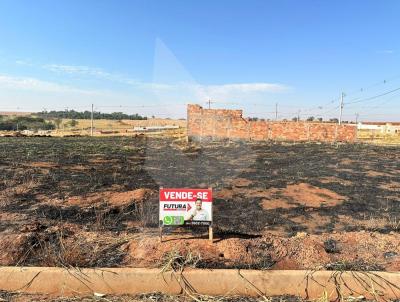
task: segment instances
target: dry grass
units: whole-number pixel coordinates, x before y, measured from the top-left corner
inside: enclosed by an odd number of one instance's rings
[[[20,174],[16,174],[11,177],[3,176],[3,179],[0,179],[0,186],[4,187],[4,189],[0,191],[0,206],[4,207],[11,202],[15,196],[20,195],[25,195],[30,193],[36,188],[40,185],[40,183],[37,178],[34,174],[32,170],[28,169],[23,172],[22,178]]]
[[[134,236],[127,236],[116,238],[108,236],[95,237],[90,240],[82,236],[75,236],[65,228],[59,227],[52,227],[41,233],[32,233],[26,242],[25,251],[16,264],[16,266],[28,266],[35,265],[39,262],[42,266],[70,268],[91,266],[96,267],[110,266],[114,263],[119,263],[124,256],[124,251],[120,247],[129,242]]]
[[[359,130],[357,134],[358,141],[359,140],[363,142],[367,142],[377,144],[392,144],[396,145],[400,144],[400,135],[398,134],[393,134],[375,133],[371,131],[365,130]]]
[[[156,119],[138,120],[110,120],[102,119],[94,120],[94,127],[101,129],[131,129],[135,126],[158,126],[173,125],[177,125],[182,127],[186,127],[186,120],[165,119],[161,119],[155,118]],[[87,119],[80,119],[75,121],[79,122],[75,128],[90,128],[91,124],[91,120]],[[63,119],[63,124],[72,121],[69,119]]]
[[[376,217],[376,216],[372,214],[368,217],[364,217],[366,218],[363,220],[356,220],[354,221],[354,225],[361,227],[364,229],[371,231],[376,231],[388,229],[392,230],[396,232],[400,230],[400,221],[399,217],[395,215],[387,214],[382,217]]]
[[[194,299],[186,295],[169,295],[158,293],[153,293],[137,295],[123,295],[119,296],[109,295],[97,295],[82,297],[61,297],[57,298],[51,297],[47,297],[43,295],[35,295],[16,293],[12,292],[0,291],[0,301],[16,301],[33,302],[39,301],[66,302],[92,302],[96,301],[101,302],[190,302],[194,301],[209,302],[253,302],[266,301],[263,299],[251,297],[233,296],[209,296],[196,294]],[[272,297],[267,301],[274,302],[299,302],[304,300],[297,297],[287,296],[283,296],[279,297]]]
[[[306,280],[307,284],[311,283],[315,283],[321,286],[321,296],[315,301],[320,302],[338,301],[343,302],[365,301],[387,301],[384,297],[384,291],[391,291],[399,289],[398,285],[394,284],[387,280],[377,275],[373,272],[365,271],[360,271],[360,267],[356,267],[357,271],[348,271],[348,264],[342,266],[342,264],[335,268],[326,284],[319,283],[314,277],[313,275],[316,271],[312,271],[306,275]],[[375,298],[367,300],[366,297],[359,292],[352,288],[346,280],[351,278],[357,286],[363,288],[362,293]],[[327,284],[335,285],[333,291],[327,291]],[[308,295],[307,290],[306,293]],[[352,296],[357,295],[359,296]]]
[[[200,253],[195,254],[189,251],[189,252],[185,254],[181,254],[178,250],[172,250],[172,251],[164,255],[163,259],[161,259],[161,272],[163,273],[171,271],[181,273],[187,267],[195,268],[202,259]]]
[[[148,227],[154,226],[157,224],[158,220],[158,214],[157,212],[158,204],[149,202],[147,201],[141,200],[135,203],[135,208],[133,212],[139,223],[139,226],[143,228]]]

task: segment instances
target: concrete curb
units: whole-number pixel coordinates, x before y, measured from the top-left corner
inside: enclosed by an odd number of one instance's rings
[[[268,296],[283,295],[293,295],[314,300],[326,294],[331,301],[337,299],[340,295],[356,297],[362,295],[368,298],[383,299],[398,299],[400,295],[400,273],[394,272],[340,272],[322,271],[312,272],[308,271],[278,270],[263,271],[253,270],[203,270],[197,269],[185,270],[182,275],[170,272],[161,274],[159,269],[129,268],[70,269],[43,267],[0,267],[0,290],[15,291],[26,293],[48,294],[54,296],[83,296],[97,293],[121,295],[126,294],[137,294],[155,292],[160,292],[168,294],[179,294],[185,291],[208,295],[238,295],[253,296],[264,295]]]

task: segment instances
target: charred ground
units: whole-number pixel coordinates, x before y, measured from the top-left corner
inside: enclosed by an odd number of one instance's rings
[[[170,139],[119,138],[0,138],[0,218],[0,264],[4,265],[141,266],[161,265],[172,249],[184,254],[197,252],[202,260],[196,264],[201,267],[306,268],[322,265],[327,268],[337,265],[376,265],[375,269],[398,269],[400,250],[400,148],[357,144],[337,145],[333,144],[245,143],[219,143],[190,144]],[[214,187],[214,221],[217,240],[212,246],[204,239],[197,239],[185,230],[166,237],[166,242],[159,246],[157,239],[159,186],[180,187]]]

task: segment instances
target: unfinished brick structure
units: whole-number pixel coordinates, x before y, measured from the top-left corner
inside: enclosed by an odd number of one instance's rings
[[[332,142],[336,141],[345,142],[355,142],[357,135],[357,127],[350,125],[340,125],[333,123],[299,122],[252,121],[242,118],[242,110],[204,109],[198,105],[189,104],[187,110],[187,126],[188,136],[190,140],[210,139],[227,139],[260,140],[301,141],[311,141]]]

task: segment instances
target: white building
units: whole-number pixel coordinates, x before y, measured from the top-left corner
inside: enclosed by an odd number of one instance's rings
[[[358,123],[357,128],[359,130],[366,130],[378,133],[385,134],[391,134],[395,135],[396,134],[400,134],[400,123],[396,123],[378,122],[367,122],[363,123],[362,122]]]

